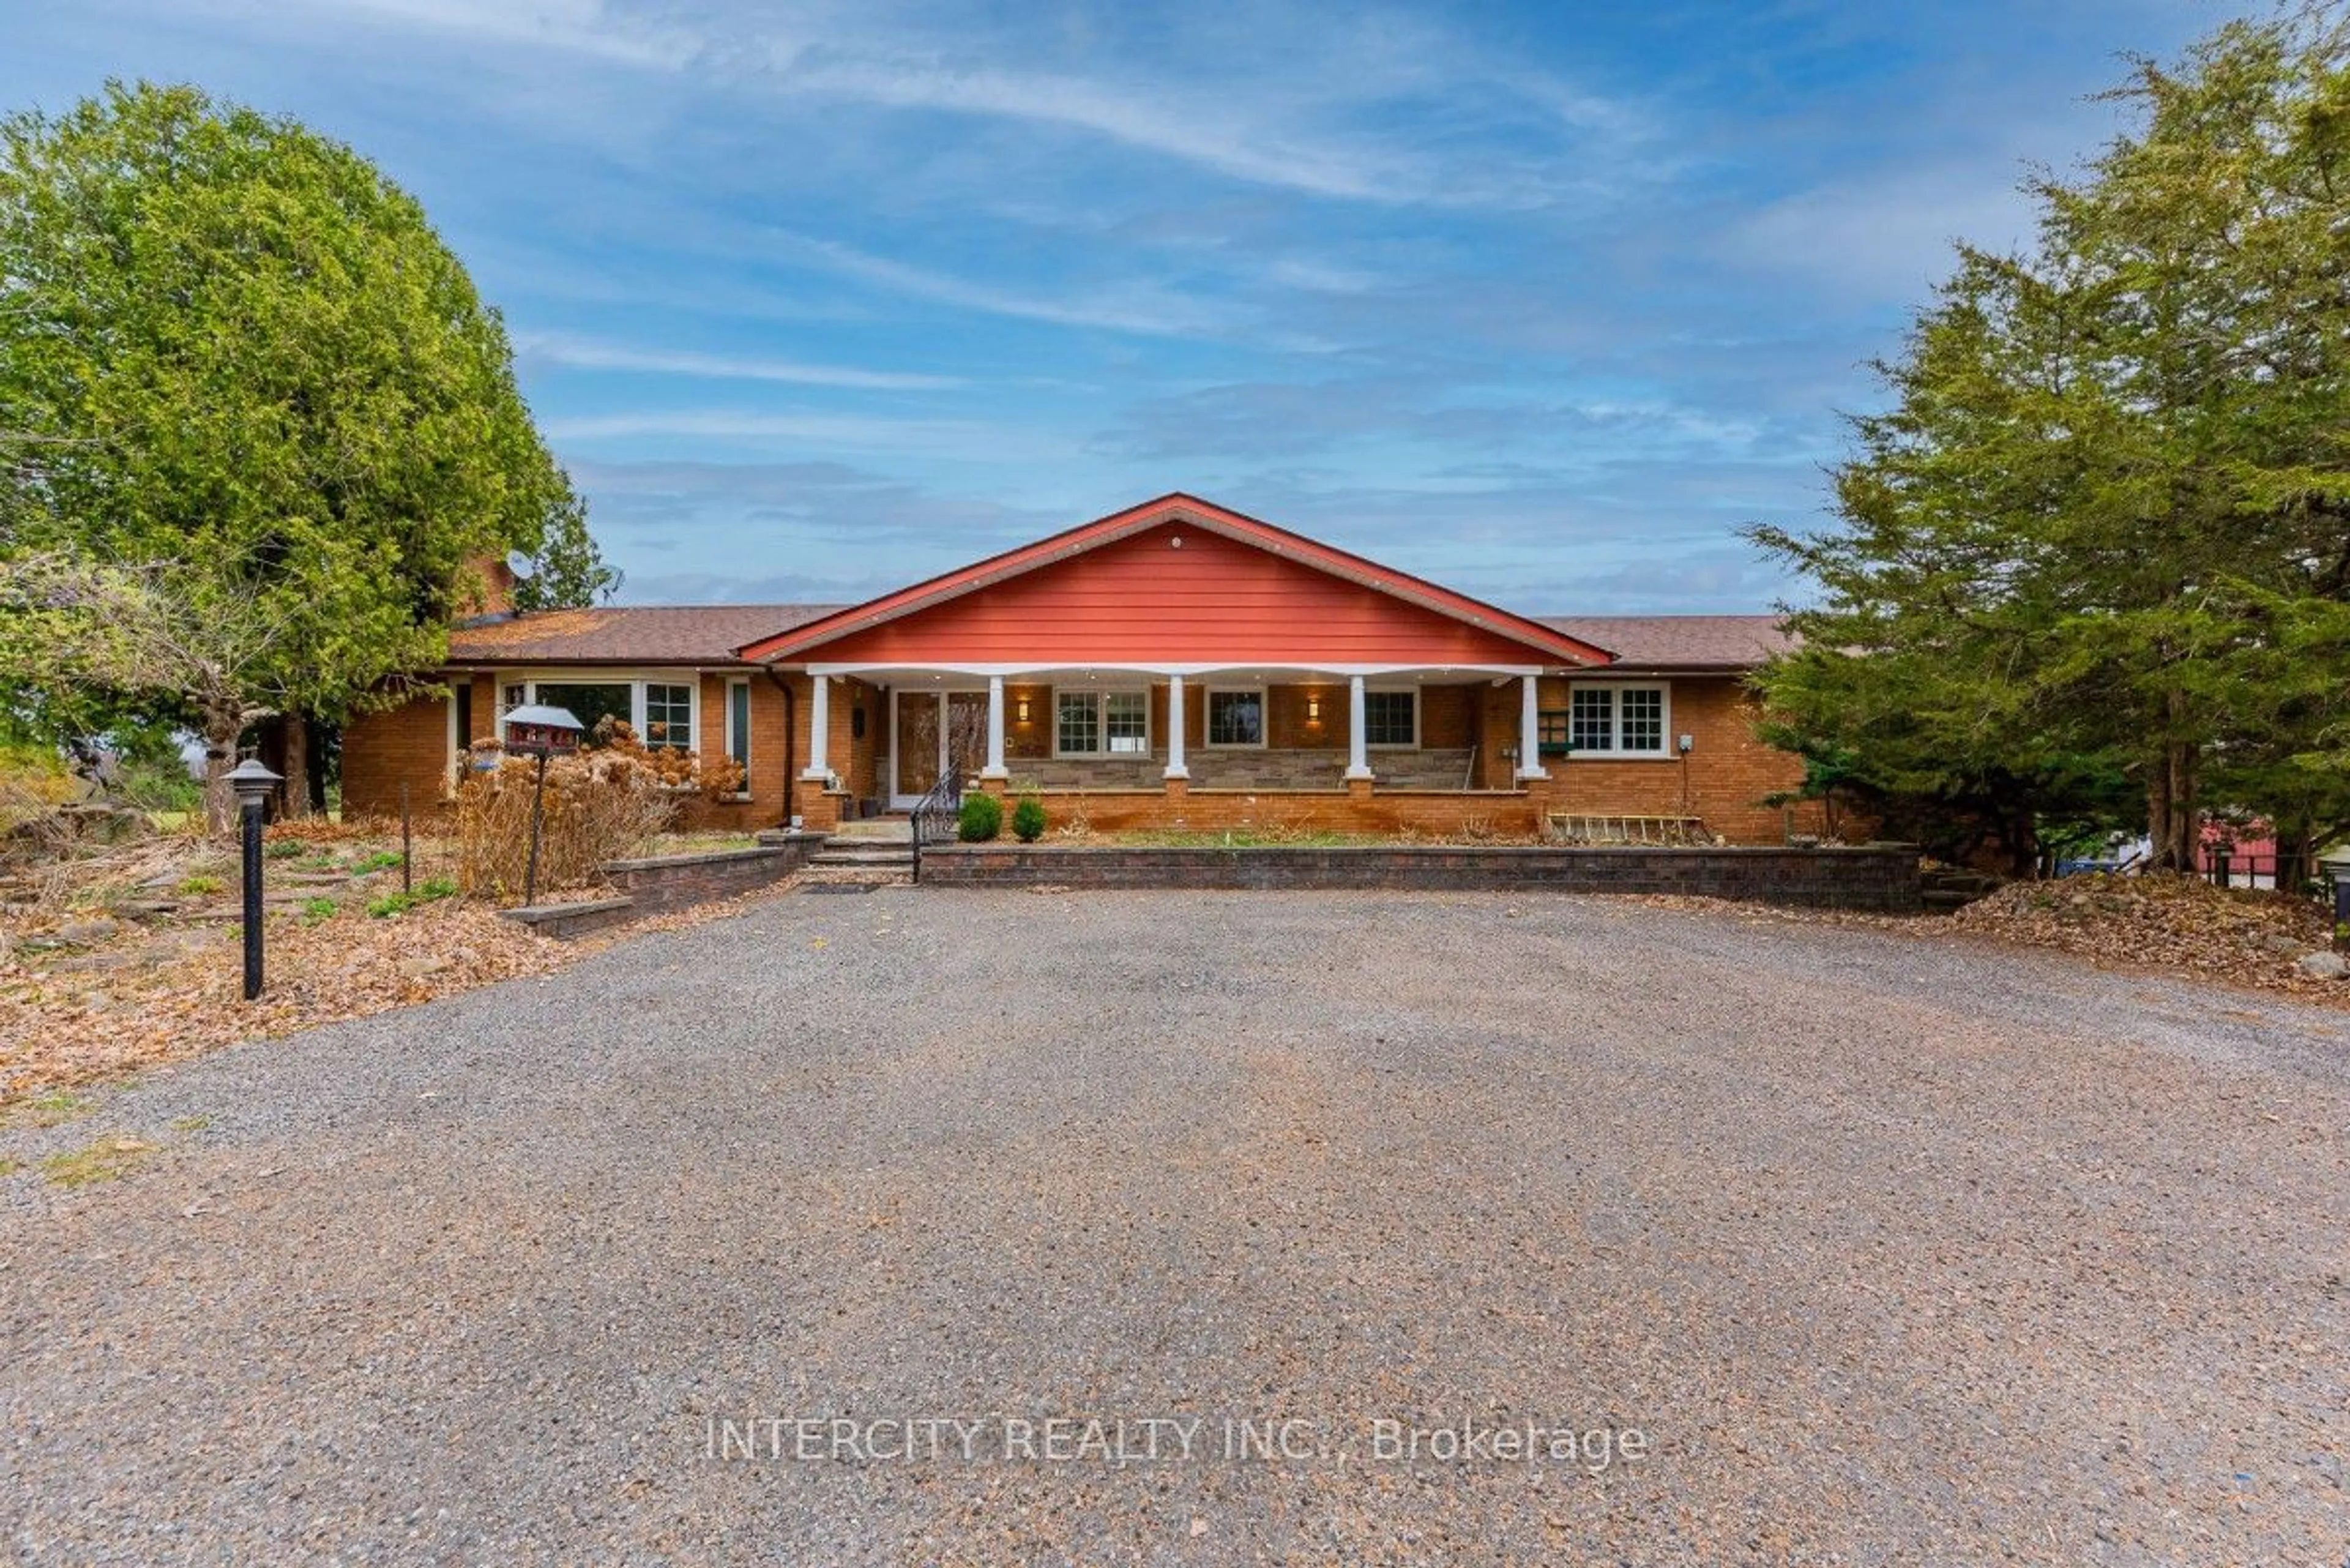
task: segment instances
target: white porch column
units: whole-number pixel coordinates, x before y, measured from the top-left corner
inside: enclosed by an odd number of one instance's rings
[[[1163,775],[1167,779],[1189,779],[1185,758],[1185,680],[1180,674],[1170,675],[1169,687],[1167,762]]]
[[[813,678],[810,714],[810,753],[808,762],[801,776],[804,781],[822,783],[828,777],[829,730],[829,687],[827,675],[816,674]]]
[[[989,700],[986,763],[981,777],[987,779],[1007,779],[1009,774],[1005,763],[1005,713],[1003,680],[999,674],[989,677],[988,696]]]
[[[1370,780],[1374,776],[1367,763],[1365,678],[1358,674],[1349,678],[1349,714],[1348,764],[1345,776],[1347,780]]]
[[[1545,779],[1549,776],[1541,763],[1540,751],[1538,701],[1538,676],[1532,674],[1522,677],[1518,780]]]

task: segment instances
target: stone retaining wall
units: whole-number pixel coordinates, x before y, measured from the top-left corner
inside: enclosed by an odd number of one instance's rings
[[[500,911],[540,935],[567,940],[675,908],[727,898],[780,881],[802,867],[827,838],[821,834],[762,834],[757,847],[610,862],[599,868],[605,879],[618,890],[617,896],[580,903],[530,906]]]
[[[1061,886],[1076,888],[1327,888],[1644,893],[1709,897],[1802,906],[1907,913],[1919,909],[1919,867],[1914,845],[1815,848],[1733,847],[1696,848],[1474,846],[1317,847],[1079,847],[950,845],[924,849],[920,872],[924,888]]]
[[[611,862],[599,868],[606,881],[633,901],[639,914],[729,898],[780,880],[800,868],[825,840],[824,835],[764,836],[758,847]]]

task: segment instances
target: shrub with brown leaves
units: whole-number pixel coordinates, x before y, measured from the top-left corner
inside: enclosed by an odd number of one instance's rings
[[[546,762],[537,883],[540,890],[590,884],[603,862],[633,855],[671,824],[675,804],[653,774],[625,753],[597,750]],[[457,792],[454,816],[459,884],[467,893],[501,899],[519,897],[525,888],[537,763],[507,757],[494,771],[468,771]]]

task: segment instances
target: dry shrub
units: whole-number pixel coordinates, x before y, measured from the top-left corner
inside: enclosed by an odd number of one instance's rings
[[[743,770],[729,758],[706,762],[677,748],[645,748],[628,725],[606,722],[596,731],[597,745],[547,762],[537,881],[541,889],[592,885],[603,863],[638,854],[673,824],[679,796],[692,790],[721,795],[740,788]],[[531,759],[500,757],[493,744],[476,750],[494,768],[470,768],[457,789],[455,807],[456,858],[460,886],[468,893],[501,898],[519,895],[525,887],[537,763]]]
[[[400,825],[397,816],[383,817],[358,816],[340,820],[322,814],[300,818],[280,818],[265,828],[265,839],[270,843],[291,842],[313,846],[321,846],[398,838]],[[428,809],[440,804],[435,799],[426,798],[413,802],[415,815],[421,818]]]

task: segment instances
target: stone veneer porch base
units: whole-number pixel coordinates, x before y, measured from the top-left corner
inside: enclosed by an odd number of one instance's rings
[[[920,880],[925,888],[1064,887],[1079,889],[1346,889],[1669,894],[1906,914],[1920,909],[1919,861],[1916,846],[1898,845],[1811,848],[1751,847],[1651,848],[1503,846],[1252,847],[1045,846],[956,844],[924,849]]]

